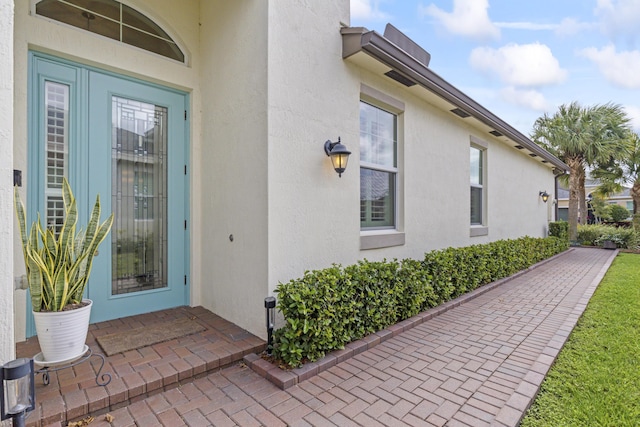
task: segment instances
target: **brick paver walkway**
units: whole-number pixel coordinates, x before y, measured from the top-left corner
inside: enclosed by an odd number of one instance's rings
[[[113,423],[104,422],[104,415],[97,415],[91,427],[118,426],[234,426],[403,426],[516,426],[533,399],[543,378],[570,333],[615,255],[614,251],[585,248],[575,248],[544,264],[460,305],[284,391],[264,379],[242,364],[232,366],[169,390],[155,394],[111,412]]]

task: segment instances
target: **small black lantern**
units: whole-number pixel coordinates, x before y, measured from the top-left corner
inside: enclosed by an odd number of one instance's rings
[[[273,346],[273,333],[275,321],[275,316],[276,298],[272,296],[265,298],[264,303],[266,314],[266,326],[268,335],[267,346],[267,354],[270,355],[272,354]]]
[[[550,196],[546,191],[541,191],[540,190],[539,195],[542,199],[545,204],[548,200]]]
[[[5,420],[12,417],[14,427],[24,427],[26,412],[32,411],[35,407],[34,363],[33,359],[21,358],[8,362],[0,368],[0,420]]]
[[[349,156],[351,152],[347,150],[346,146],[342,145],[341,141],[339,136],[337,142],[333,142],[328,139],[325,143],[324,148],[326,155],[331,158],[332,164],[335,170],[341,178],[341,175],[346,169]]]

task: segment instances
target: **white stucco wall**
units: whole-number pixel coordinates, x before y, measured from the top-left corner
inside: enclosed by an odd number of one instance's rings
[[[462,246],[527,235],[539,237],[546,235],[549,206],[537,197],[540,190],[552,191],[554,179],[551,169],[503,143],[485,131],[475,129],[448,111],[442,111],[385,76],[376,75],[342,58],[340,23],[348,21],[348,10],[344,10],[344,2],[338,0],[311,7],[292,0],[270,5],[269,13],[269,288],[272,292],[278,283],[302,276],[305,270],[328,267],[333,263],[350,264],[359,259],[421,258],[426,251],[452,246]],[[359,195],[359,102],[362,83],[404,104],[406,110],[399,116],[400,138],[400,178],[399,224],[406,237],[405,245],[373,250],[360,250]],[[487,224],[489,232],[486,236],[470,237],[469,200],[469,148],[472,136],[481,139],[487,146]],[[352,153],[347,170],[339,179],[322,149],[324,141],[339,137]]]
[[[353,240],[351,230],[359,230],[359,180],[355,158],[359,139],[358,92],[359,84],[352,79],[342,58],[341,24],[349,21],[349,1],[335,0],[311,3],[287,0],[270,3],[269,16],[269,215],[269,292],[273,291],[278,282],[302,276],[305,270],[328,267],[332,262],[351,263],[357,259],[359,243],[357,233]],[[337,141],[338,137],[353,153],[348,170],[339,179],[324,151],[325,140]]]
[[[13,11],[14,7],[13,0],[0,0],[0,65],[0,150],[3,154],[0,158],[0,366],[15,357],[14,321],[13,316],[14,311],[13,288],[13,195],[12,191],[13,183],[13,157],[12,153],[13,139]]]
[[[196,255],[193,259],[193,265],[200,273],[202,305],[224,318],[243,326],[255,334],[264,335],[264,300],[267,290],[267,267],[269,260],[267,248],[267,201],[269,194],[267,183],[267,152],[269,144],[267,125],[267,53],[267,9],[271,2],[248,0],[216,0],[202,2],[201,52],[202,56],[202,98],[208,100],[202,104],[202,143],[200,155],[201,171],[197,179],[203,181],[200,190],[202,225],[199,245],[194,245]]]

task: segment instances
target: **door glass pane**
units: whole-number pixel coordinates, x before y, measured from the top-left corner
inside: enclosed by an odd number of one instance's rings
[[[62,198],[62,189],[63,177],[67,175],[67,163],[69,124],[69,85],[46,81],[45,86],[45,98],[46,160],[45,192],[46,210],[45,222],[47,227],[53,229],[56,234],[61,230],[64,219],[64,208]]]
[[[167,138],[167,116],[168,112],[166,108],[118,97],[112,97],[112,207],[115,217],[112,233],[112,294],[114,295],[167,287],[167,173],[166,166]]]

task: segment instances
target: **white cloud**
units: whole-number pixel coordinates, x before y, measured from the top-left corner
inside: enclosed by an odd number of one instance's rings
[[[494,25],[500,28],[513,29],[522,30],[541,31],[556,30],[559,26],[556,24],[542,24],[530,22],[496,22]]]
[[[608,81],[615,85],[623,88],[636,89],[640,89],[640,51],[625,51],[617,52],[615,45],[609,45],[601,49],[593,47],[581,50],[577,53],[596,63],[600,71]]]
[[[444,27],[448,31],[453,34],[468,37],[475,39],[486,40],[490,39],[494,40],[500,38],[500,29],[491,22],[488,15],[489,4],[488,0],[454,0],[454,7],[452,12],[447,12],[432,4],[425,7],[420,6],[419,11],[422,15],[431,16],[438,20]]]
[[[597,0],[597,5],[594,10],[594,14],[601,19],[604,32],[611,37],[622,36],[631,39],[640,34],[640,28],[637,23],[640,22],[640,2],[637,0]]]
[[[538,91],[531,89],[524,90],[518,89],[512,86],[510,86],[501,90],[500,94],[502,98],[509,103],[537,111],[544,112],[550,109],[550,105],[545,99],[543,94]]]
[[[626,112],[628,117],[631,119],[631,123],[630,123],[632,127],[636,132],[640,132],[640,107],[636,106],[626,105],[624,108]]]
[[[512,86],[529,87],[541,86],[560,83],[567,77],[567,71],[561,68],[548,46],[538,43],[520,45],[516,44],[509,44],[498,49],[483,47],[477,48],[472,51],[470,57],[470,63],[473,68],[491,75],[496,75],[505,83]]]
[[[597,24],[577,21],[575,18],[564,18],[559,25],[555,29],[556,34],[562,36],[572,36],[586,30],[591,30],[597,28]]]
[[[379,0],[350,0],[350,10],[351,18],[360,20],[379,21],[385,21],[389,20],[389,15],[381,11],[379,7]]]
[[[552,31],[561,36],[571,36],[577,34],[582,31],[596,29],[598,28],[598,24],[594,23],[584,22],[579,21],[574,18],[569,17],[563,19],[559,24],[551,23],[519,22],[496,22],[495,25],[500,28],[519,30],[536,31]]]

